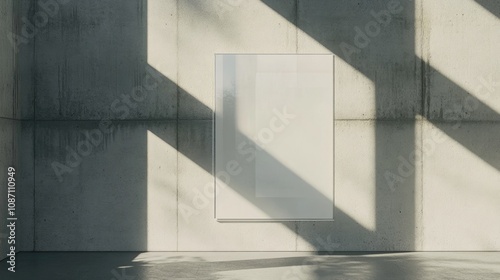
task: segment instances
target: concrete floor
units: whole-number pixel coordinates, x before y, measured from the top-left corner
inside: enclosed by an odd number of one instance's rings
[[[309,253],[244,252],[238,253],[231,252],[203,253],[190,252],[182,253],[151,252],[145,253],[121,252],[38,252],[17,254],[16,273],[7,272],[7,264],[5,258],[0,265],[0,279],[75,279],[137,280],[142,279],[225,279],[229,280],[256,279],[296,280],[301,279],[369,279],[374,280],[385,279],[500,279],[500,252],[434,252],[412,253],[351,253],[339,255],[316,255]]]

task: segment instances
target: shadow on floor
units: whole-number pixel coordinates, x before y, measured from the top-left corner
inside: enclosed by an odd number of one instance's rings
[[[224,279],[240,280],[245,279],[368,279],[372,280],[401,279],[500,279],[500,252],[451,252],[389,253],[374,253],[352,252],[348,254],[320,255],[298,252],[284,252],[219,253],[198,252],[178,253],[156,252],[142,253],[120,252],[83,253],[65,252],[45,252],[43,253],[23,253],[18,255],[16,274],[7,272],[7,265],[5,260],[0,263],[0,275],[2,279],[52,279],[75,279],[137,280],[146,279],[150,280],[169,279],[203,279],[207,280]]]

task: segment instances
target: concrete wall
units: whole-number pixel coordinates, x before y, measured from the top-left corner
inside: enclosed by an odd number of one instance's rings
[[[31,87],[30,72],[32,59],[29,55],[32,50],[32,44],[28,43],[15,47],[14,34],[19,34],[21,16],[29,13],[29,1],[13,1],[7,0],[0,3],[0,58],[0,190],[1,203],[0,216],[0,249],[1,259],[5,258],[7,253],[14,244],[16,251],[28,251],[33,250],[33,173],[33,124],[30,120],[32,116],[33,103]],[[9,166],[15,168],[14,180],[16,184],[15,193],[10,192],[15,196],[15,218],[17,218],[15,229],[15,243],[9,243],[10,231],[7,227],[7,217],[11,217],[7,210],[8,188],[7,183]]]
[[[423,41],[428,66],[427,75],[427,119],[423,124],[423,141],[429,141],[429,136],[436,132],[444,134],[442,141],[425,155],[423,161],[423,215],[422,226],[424,238],[422,250],[500,250],[500,225],[498,215],[500,208],[500,144],[499,140],[500,126],[500,67],[497,47],[500,43],[500,2],[479,0],[475,1],[425,1],[423,5],[425,21],[424,31],[426,35]]]
[[[35,51],[33,80],[34,103],[35,207],[35,250],[78,250],[281,251],[310,250],[326,251],[371,250],[498,250],[500,229],[497,215],[500,203],[498,192],[500,153],[498,143],[500,102],[498,84],[500,70],[496,48],[499,44],[499,5],[469,0],[432,1],[428,0],[255,1],[247,0],[179,1],[171,0],[103,1],[87,0],[54,2],[57,8],[38,5],[47,1],[33,1],[33,13],[50,13],[47,22],[34,37]],[[237,223],[218,223],[213,219],[212,126],[214,83],[214,53],[332,53],[336,55],[335,152],[335,222]]]
[[[126,251],[149,250],[176,250],[177,232],[177,141],[176,28],[177,18],[175,1],[113,1],[71,1],[58,5],[58,12],[51,17],[44,30],[36,36],[35,74],[36,78],[35,171],[36,197],[35,250],[121,250]],[[151,35],[159,39],[150,41]],[[42,7],[38,5],[36,10],[41,11]]]

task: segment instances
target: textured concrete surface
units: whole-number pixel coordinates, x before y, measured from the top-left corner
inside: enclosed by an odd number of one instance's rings
[[[16,47],[14,39],[20,29],[19,25],[20,17],[27,14],[28,1],[1,1],[0,6],[0,55],[0,181],[1,203],[0,216],[1,220],[0,241],[0,258],[4,258],[7,253],[7,248],[12,245],[16,245],[16,251],[33,251],[33,134],[33,123],[19,120],[33,117],[28,113],[32,107],[32,93],[22,96],[29,86],[23,86],[23,82],[28,85],[32,83],[19,77],[24,71],[28,71],[31,66],[31,60],[21,59],[20,55],[29,52],[30,44],[24,44]],[[14,167],[16,171],[14,177],[16,181],[15,203],[16,215],[15,244],[8,244],[7,217],[7,195],[8,191],[7,180],[8,167]]]
[[[500,11],[500,1],[490,1],[491,5],[487,8],[480,5],[481,1],[453,0],[444,1],[424,1],[423,9],[428,30],[424,43],[429,53],[429,63],[431,67],[429,74],[429,118],[433,120],[454,120],[458,119],[483,120],[500,120],[500,96],[499,92],[500,68],[498,49],[500,42],[500,21],[495,12]]]
[[[279,253],[262,252],[254,253],[203,253],[199,252],[179,253],[152,252],[146,253],[113,252],[91,253],[60,253],[23,253],[19,255],[19,266],[16,273],[7,272],[5,260],[0,263],[0,276],[4,279],[55,279],[132,279],[136,280],[185,279],[201,279],[205,280],[226,279],[244,280],[249,279],[306,279],[310,280],[339,279],[381,280],[390,279],[428,280],[439,279],[498,279],[500,275],[500,252],[462,252],[382,253],[358,253],[327,255],[317,255],[306,253],[283,252]]]
[[[31,15],[30,9],[32,4],[29,0],[21,0],[15,1],[8,0],[0,2],[0,36],[3,40],[0,40],[0,93],[0,117],[19,119],[33,119],[33,77],[32,73],[34,40],[28,38],[23,34],[25,26],[21,20]]]
[[[0,171],[0,182],[2,182],[0,189],[0,196],[2,200],[2,205],[6,205],[8,188],[6,183],[7,181],[7,168],[17,163],[17,158],[16,128],[19,123],[12,119],[14,117],[13,106],[15,75],[14,65],[16,57],[13,48],[8,40],[2,39],[0,42]],[[14,21],[14,1],[2,1],[0,4],[0,35],[4,38],[11,34],[14,29],[13,25]],[[6,219],[8,217],[7,206],[0,209],[1,228],[0,233],[0,252],[3,258],[7,254],[9,246],[7,243],[8,231],[6,227],[8,223]]]
[[[179,118],[184,119],[212,119],[215,82],[214,59],[214,53],[296,53],[296,27],[285,18],[281,17],[263,3],[259,1],[244,0],[240,1],[216,0],[214,1],[178,1],[179,63],[178,73],[179,77],[179,85],[182,89],[179,93]],[[294,1],[285,1],[273,0],[272,2],[279,7],[281,11],[289,17],[295,17],[296,10]]]
[[[255,222],[249,223],[227,222],[219,223],[214,218],[214,184],[212,175],[212,121],[179,121],[179,152],[178,174],[179,178],[178,223],[178,251],[259,251],[263,250],[280,251],[295,250],[296,236],[294,230],[295,222],[279,223],[261,223]]]
[[[175,72],[176,51],[161,45],[155,47],[163,47],[163,52],[154,60],[163,62],[159,65],[148,65],[148,36],[155,36],[163,38],[171,44],[175,44],[176,34],[169,32],[169,27],[177,25],[171,7],[159,7],[158,12],[168,8],[171,12],[163,15],[155,25],[148,24],[148,5],[148,1],[103,1],[85,0],[83,1],[67,1],[67,4],[59,5],[59,11],[52,16],[46,25],[35,37],[36,43],[35,71],[36,81],[36,118],[47,120],[96,120],[104,118],[109,119],[165,119],[175,118],[177,107],[175,82],[165,76],[166,71]]]
[[[7,250],[11,245],[15,245],[17,251],[33,251],[33,222],[34,224],[33,205],[34,201],[33,194],[33,150],[32,123],[0,118],[0,182],[2,182],[0,188],[1,205],[0,214],[1,221],[0,240],[0,251],[2,260],[6,256]],[[9,166],[15,168],[15,193],[10,193],[15,195],[15,218],[17,218],[15,232],[15,244],[8,244],[8,234],[11,234],[7,229],[8,220],[7,202],[8,187],[7,183]]]
[[[337,1],[298,1],[298,53],[332,52],[336,55],[335,68],[335,114],[337,119],[412,119],[421,112],[420,61],[415,55],[415,38],[419,35],[414,32],[415,2],[406,0],[398,1],[397,12],[389,12],[391,5],[389,0]],[[382,22],[377,21],[373,14],[383,17]],[[279,10],[270,3],[268,4],[274,9]]]
[[[16,34],[25,38],[20,45],[17,46],[17,75],[16,79],[17,83],[17,94],[16,98],[17,102],[17,118],[24,120],[33,120],[35,108],[34,99],[35,94],[34,51],[35,39],[25,35],[28,25],[22,20],[27,18],[32,19],[35,11],[35,2],[30,0],[20,0],[15,1],[17,14],[17,29]]]
[[[0,117],[31,120],[17,124],[12,119],[3,119],[0,147],[0,180],[17,147],[25,193],[20,203],[26,211],[25,223],[35,219],[35,250],[303,250],[326,251],[353,250],[498,250],[498,207],[500,200],[495,191],[499,180],[498,122],[500,118],[498,45],[500,8],[498,2],[483,0],[280,1],[276,0],[148,1],[61,1],[33,38],[23,45],[16,58],[8,40],[0,39]],[[333,53],[336,57],[336,119],[336,148],[335,223],[218,223],[213,219],[212,178],[212,127],[215,53],[297,53]],[[37,12],[48,12],[39,4],[44,0],[25,1],[17,6],[11,1],[0,1],[0,31],[3,38],[15,26],[13,10],[32,21]],[[104,133],[102,141],[87,154],[85,132],[107,125],[97,121],[103,118],[115,120],[113,133]],[[355,271],[339,269],[346,273],[367,272],[367,279],[384,279],[386,263],[378,264],[362,261]],[[448,273],[455,279],[464,262],[455,262],[444,270],[420,261],[428,271]],[[33,248],[29,229],[22,234],[26,248]],[[61,178],[54,173],[53,162],[64,164],[58,166]],[[407,274],[415,273],[422,267],[410,266]],[[80,149],[87,155],[74,157],[73,151]],[[35,174],[36,195],[29,183]],[[476,261],[475,266],[487,265],[487,261]],[[13,138],[21,126],[21,137]],[[18,33],[25,26],[17,22]],[[82,275],[93,272],[82,268]],[[36,209],[29,208],[35,199]]]
[[[33,143],[34,123],[30,121],[21,121],[18,130],[19,132],[17,138],[18,153],[17,174],[18,186],[17,191],[20,199],[17,202],[18,218],[20,221],[19,227],[17,233],[17,237],[20,241],[18,245],[20,251],[34,251],[34,221],[35,217],[34,208],[34,147]]]
[[[496,193],[498,189],[500,160],[500,149],[498,143],[498,128],[500,117],[500,89],[499,85],[500,75],[497,47],[500,43],[500,22],[498,17],[500,10],[500,3],[496,1],[421,1],[422,11],[424,19],[422,45],[424,59],[427,64],[426,115],[430,122],[424,122],[422,141],[427,147],[424,152],[422,185],[423,189],[422,210],[423,250],[499,250],[500,246],[498,240],[499,230],[498,207],[500,198]],[[438,140],[429,135],[439,135]]]
[[[37,124],[35,137],[36,141],[35,149],[37,153],[35,162],[36,190],[35,250],[41,251],[52,250],[78,251],[107,250],[129,251],[140,250],[175,250],[176,238],[176,196],[176,166],[177,162],[175,122],[124,122],[111,124],[104,130],[98,130],[98,122],[41,122]],[[103,131],[99,139],[97,131]],[[61,174],[62,182],[58,178],[57,173]]]
[[[419,192],[421,185],[417,179],[420,172],[420,162],[411,161],[408,157],[408,150],[415,145],[415,138],[419,137],[419,129],[412,121],[402,122],[382,122],[375,125],[375,121],[336,121],[335,140],[335,203],[334,222],[298,222],[298,236],[297,251],[342,251],[379,250],[383,248],[390,250],[415,250],[419,248],[421,238],[418,228],[420,214],[417,210],[416,202],[420,201]],[[406,162],[404,169],[408,168],[407,175],[393,185],[393,181],[386,178],[386,172],[392,172],[397,174],[402,162]],[[378,144],[378,149],[374,149],[374,143]]]
[[[15,73],[16,71],[16,55],[14,47],[8,39],[11,34],[15,32],[15,26],[16,16],[14,15],[15,11],[15,1],[10,0],[0,2],[0,35],[2,39],[0,42],[0,117],[7,118],[15,118],[16,114],[15,97],[17,93],[15,89],[16,85]]]
[[[451,123],[426,124],[424,128],[423,139],[429,139],[430,134],[441,133],[442,142],[429,142],[427,151],[424,155],[423,167],[425,176],[423,178],[423,210],[424,250],[500,250],[500,226],[498,214],[500,210],[500,195],[498,191],[500,179],[500,145],[499,140],[500,124],[496,122],[486,122],[476,123],[471,122],[458,125]]]

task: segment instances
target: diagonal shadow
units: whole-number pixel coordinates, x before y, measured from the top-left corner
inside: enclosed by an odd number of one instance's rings
[[[423,76],[432,71],[439,77],[440,83],[451,88],[459,101],[471,97],[467,92],[416,56],[414,18],[415,8],[413,3],[407,3],[402,15],[395,15],[393,25],[389,25],[384,32],[398,34],[395,39],[389,40],[375,38],[367,48],[362,50],[359,55],[347,56],[340,47],[341,43],[352,41],[353,26],[363,26],[371,20],[370,11],[380,11],[387,8],[386,1],[306,1],[296,1],[297,12],[295,17],[286,11],[281,12],[281,4],[275,1],[262,1],[310,36],[369,78],[376,84],[376,115],[378,119],[387,119],[400,118],[407,119],[406,125],[409,132],[396,139],[387,138],[385,129],[389,129],[389,133],[394,133],[386,125],[377,124],[376,143],[376,233],[370,232],[336,208],[335,220],[342,220],[343,227],[352,228],[358,234],[367,238],[366,240],[357,240],[362,243],[369,239],[376,238],[385,248],[400,248],[415,249],[415,175],[410,176],[404,190],[398,195],[387,191],[386,179],[382,176],[386,169],[397,170],[398,156],[406,156],[415,150],[415,124],[412,120],[418,115],[424,115],[423,108],[429,105],[430,99],[428,95],[422,94],[424,81]],[[301,227],[314,229],[322,236],[334,232],[335,223],[327,222],[297,222]],[[211,110],[183,89],[179,88],[180,100],[188,100],[187,104],[198,111],[206,112]],[[347,24],[341,20],[352,10],[360,12],[354,21]],[[251,187],[240,181],[236,182],[242,191],[240,194],[245,197],[250,194]],[[493,114],[497,113],[479,100],[475,99],[479,105],[479,110]],[[317,244],[315,236],[307,233],[300,236],[311,244]],[[203,167],[207,172],[211,172],[211,167],[207,163]],[[262,210],[267,211],[269,206],[257,204]],[[384,240],[384,236],[391,236],[398,240]],[[498,165],[498,161],[493,158],[487,162]],[[299,182],[304,183],[300,176],[292,175]],[[393,212],[396,205],[403,215]],[[488,158],[488,154],[480,153],[481,158]],[[296,225],[285,223],[291,230]],[[394,154],[394,147],[399,145],[398,152]],[[248,142],[252,141],[239,133],[238,137],[244,137]],[[456,134],[448,132],[451,137],[456,138]],[[386,221],[397,221],[392,225]],[[277,160],[273,159],[274,164],[280,164]],[[325,198],[318,195],[320,200]],[[294,173],[288,169],[287,173]],[[364,18],[361,14],[367,14]]]
[[[492,108],[472,95],[434,67],[421,59],[413,52],[413,57],[409,58],[409,51],[414,49],[413,44],[414,40],[405,42],[401,45],[394,45],[395,42],[383,41],[387,38],[374,38],[370,45],[358,56],[347,56],[340,46],[344,42],[351,42],[355,33],[353,26],[362,27],[371,20],[369,11],[379,11],[386,9],[385,5],[386,1],[374,1],[368,4],[363,1],[299,1],[298,9],[305,9],[304,13],[316,15],[299,21],[296,25],[297,20],[284,13],[280,13],[273,1],[263,0],[263,2],[313,38],[345,61],[350,61],[350,65],[374,82],[377,87],[376,99],[377,113],[377,119],[389,119],[395,116],[403,116],[409,119],[413,119],[419,114],[424,116],[432,122],[436,122],[441,119],[466,120],[476,111],[491,119],[499,119],[500,115]],[[418,86],[423,92],[422,97],[417,100],[413,99],[405,102],[421,101],[421,108],[417,110],[410,107],[408,103],[399,108],[391,104],[391,99],[398,99],[399,92],[387,92],[377,88],[384,87],[383,83],[390,84],[393,77],[401,77],[400,70],[412,70],[411,73],[418,75],[418,70],[422,71],[422,86],[413,84],[410,86]],[[366,14],[365,21],[354,22],[349,26],[334,24],[332,29],[321,28],[325,22],[336,22],[334,15],[329,12],[341,13],[351,10],[358,10]],[[421,87],[430,87],[431,85],[441,88],[446,88],[449,101],[445,100],[431,108],[431,94]],[[405,66],[387,71],[388,66],[385,60],[388,53],[408,61],[414,61],[413,65]],[[399,25],[403,25],[405,32],[415,35],[415,31],[409,26],[415,24],[406,18],[395,19]],[[463,106],[466,102],[478,104],[473,112],[454,109],[455,105]],[[500,12],[500,2],[475,0],[481,2],[487,2],[491,12]],[[477,152],[476,155],[483,158],[496,168],[500,168],[495,160],[487,161],[488,155]],[[404,6],[408,14],[414,13],[414,8],[410,6]],[[405,55],[400,55],[392,52],[398,49],[404,49]],[[454,133],[447,134],[459,142],[465,142],[461,139],[455,139]],[[383,109],[391,109],[396,113],[384,113]],[[405,111],[409,108],[414,112],[410,115]],[[385,58],[374,61],[373,57],[381,57]],[[408,81],[408,76],[403,76],[401,80]],[[429,82],[429,75],[433,75],[433,79]],[[446,116],[447,111],[455,115]],[[392,62],[396,59],[387,59],[387,62]],[[467,148],[474,150],[473,144]],[[407,35],[402,39],[408,39]],[[387,32],[393,31],[388,29]]]
[[[307,186],[311,191],[312,196],[320,203],[327,203],[332,204],[333,202],[318,191],[311,185],[270,154],[264,151],[262,151],[264,157],[268,158],[273,166],[275,166],[281,170],[280,172],[285,174],[301,185]],[[199,160],[199,150],[212,149],[212,140],[214,136],[210,135],[209,139],[204,140],[210,140],[206,147],[191,147],[184,149],[178,148],[178,151],[209,173],[213,174],[213,168],[212,161],[207,160],[203,161]],[[374,233],[367,229],[339,209],[335,207],[335,219],[345,222],[350,230],[357,232],[358,236],[362,236],[368,240]],[[238,192],[242,197],[246,199],[255,195],[255,190],[253,185],[249,184],[249,182],[238,176],[232,176],[230,185],[234,186],[233,190]],[[195,108],[197,112],[202,111],[212,111],[209,107],[203,104],[177,84],[179,94],[184,95],[184,100],[190,100],[192,108]],[[318,235],[302,235],[301,237],[319,251],[330,251],[331,248],[325,248],[324,244],[318,243]],[[279,211],[274,205],[263,200],[252,200],[251,202],[265,212],[269,213]],[[236,129],[234,139],[242,139],[251,146],[257,145],[254,141]],[[290,221],[280,222],[293,232],[296,232],[296,222]],[[307,223],[319,224],[317,226],[323,226],[330,222],[302,222]],[[166,77],[163,77],[167,83],[176,84]],[[209,155],[213,156],[213,150]],[[172,145],[175,143],[168,143]]]
[[[468,121],[474,121],[474,117],[479,117],[493,121],[500,118],[500,114],[466,90],[449,80],[447,77],[431,66],[428,66],[430,74],[432,71],[434,79],[428,84],[445,90],[445,94],[440,94],[446,96],[446,100],[439,99],[432,102],[433,106],[431,108],[431,97],[428,97],[427,103],[427,107],[430,108],[427,119],[449,137],[457,142],[474,154],[486,162],[492,167],[500,172],[500,159],[499,154],[491,151],[492,145],[495,141],[493,136],[485,137],[485,135],[477,135],[470,137],[464,136],[462,127]],[[494,148],[500,149],[500,146],[494,146]],[[442,122],[443,119],[448,121]]]
[[[82,139],[60,137],[58,132],[65,132],[75,125],[78,113],[91,101],[101,106],[97,110],[83,114],[91,118],[108,117],[110,113],[107,105],[116,98],[140,82],[138,77],[144,74],[147,63],[147,25],[145,13],[148,9],[147,1],[131,2],[124,6],[117,0],[96,5],[91,1],[73,2],[61,8],[62,14],[49,28],[47,33],[57,38],[37,36],[37,53],[43,53],[37,59],[37,74],[43,73],[47,79],[38,78],[37,83],[38,97],[52,93],[44,88],[53,89],[52,85],[44,83],[60,82],[55,93],[64,96],[57,98],[60,111],[39,110],[37,114],[51,121],[37,121],[37,159],[44,163],[37,165],[38,178],[42,178],[41,174],[51,174],[50,164],[46,164],[45,160],[56,154],[58,160],[67,156],[63,147],[77,143]],[[86,216],[95,218],[91,225],[95,227],[101,225],[108,226],[112,236],[120,235],[121,239],[106,240],[107,234],[100,237],[94,248],[101,246],[115,246],[124,240],[127,249],[147,248],[148,244],[147,236],[148,222],[147,217],[148,177],[147,169],[137,167],[137,163],[143,163],[145,158],[136,156],[147,155],[147,134],[131,140],[126,143],[139,148],[128,146],[117,148],[134,150],[136,154],[119,153],[118,160],[126,163],[120,165],[104,162],[106,169],[100,170],[99,164],[90,165],[84,162],[78,169],[90,168],[98,183],[104,182],[109,195],[100,195],[102,190],[95,188],[94,181],[88,180],[91,187],[81,182],[77,176],[65,181],[66,190],[71,188],[71,194],[81,202],[75,203],[64,193],[54,198],[63,207],[72,210],[67,223],[69,229],[61,229],[61,234],[70,233],[73,248],[83,248],[88,237],[94,238],[93,228],[78,220],[79,215],[90,207],[85,199],[80,199],[79,192],[85,189],[90,189],[89,197],[101,197],[91,202],[119,206],[107,217],[125,217],[119,227],[103,218],[97,210]],[[154,93],[159,103],[170,103],[156,96],[167,92],[169,96],[177,93],[178,102],[183,105],[191,102],[191,108],[195,111],[214,112],[158,70],[153,70],[155,76],[161,77],[161,87]],[[113,37],[105,36],[99,37],[93,32],[94,25],[93,18],[78,18],[77,14],[111,8],[113,12],[113,25],[106,27],[113,31]],[[55,238],[48,242],[49,231],[43,231],[51,225],[61,225],[60,220],[45,222],[45,217],[50,217],[54,211],[38,211],[37,231],[36,242],[42,246],[52,245],[59,241]],[[152,129],[157,136],[203,168],[207,173],[212,173],[212,162],[200,161],[199,155],[178,149],[177,139],[164,130],[164,135]],[[337,210],[336,216],[347,221],[349,230],[360,232],[365,236],[373,234],[347,215]],[[37,194],[38,204],[35,209],[41,209],[45,197],[55,195],[39,181],[42,187],[38,187]],[[298,182],[307,183],[272,156],[267,154],[268,158]],[[142,109],[147,106],[145,101],[136,108],[128,118],[142,119],[146,115]],[[86,34],[85,40],[74,40],[83,24],[88,24],[93,31]],[[316,239],[317,235],[303,235],[304,239],[319,250],[326,250]],[[128,181],[124,185],[127,189],[121,189],[121,174],[133,175],[135,181]],[[92,92],[96,94],[95,99],[79,94],[78,90],[92,88]],[[82,124],[77,123],[77,127],[90,130],[96,126],[96,122],[89,121]],[[81,57],[75,54],[73,50],[80,50],[83,46],[90,46],[86,53],[92,55]],[[326,203],[334,203],[308,185],[315,193],[315,198]],[[297,232],[297,222],[283,222],[291,232]],[[45,104],[50,98],[36,98],[37,107],[44,109]],[[58,123],[51,120],[63,116],[69,116],[72,121]],[[243,197],[251,186],[237,181],[241,187]],[[131,69],[110,63],[110,61],[135,65]],[[120,119],[121,123],[116,125],[116,130],[133,123]],[[98,151],[106,150],[111,137],[106,137],[104,145],[98,147]],[[89,69],[92,74],[82,77],[82,69]],[[110,55],[108,63],[100,63],[100,59]],[[263,211],[271,211],[270,206],[259,205]],[[109,20],[107,15],[98,14],[100,20]],[[118,189],[128,200],[114,194]],[[163,122],[170,117],[161,115],[159,122]],[[246,139],[250,143],[254,143],[239,132],[238,137]],[[132,162],[125,159],[129,156],[136,157]],[[106,90],[97,89],[96,85],[102,85]],[[125,27],[121,26],[124,21],[128,23]],[[212,150],[211,144],[207,147],[201,147]],[[41,115],[41,111],[45,111],[46,115]],[[123,36],[125,30],[128,36]],[[211,136],[207,141],[213,141]]]
[[[500,18],[500,2],[495,0],[473,0],[476,2],[486,9],[491,13],[495,15],[496,17]]]
[[[256,253],[242,258],[228,258],[218,254],[206,257],[206,254],[178,253],[148,253],[140,254],[131,252],[39,252],[37,253],[22,253],[18,255],[19,262],[31,269],[20,269],[7,277],[7,262],[1,261],[0,266],[2,279],[32,279],[36,275],[36,279],[72,279],[76,280],[99,279],[113,279],[117,280],[136,279],[201,279],[205,280],[226,279],[255,279],[257,274],[264,279],[275,279],[281,275],[281,279],[369,279],[376,280],[395,279],[395,275],[404,275],[405,279],[430,279],[437,276],[447,277],[451,279],[476,279],[479,275],[481,279],[491,279],[498,278],[497,259],[496,255],[480,253],[473,255],[469,254],[445,253],[440,254],[410,253],[397,254],[393,253],[375,253],[361,252],[327,256],[318,256],[306,254],[279,254],[275,256],[265,255],[255,259]]]
[[[468,98],[477,104],[477,110],[495,119],[500,117],[493,109],[470,94],[447,77],[418,57],[414,48],[416,34],[414,17],[416,8],[413,1],[401,1],[404,8],[400,14],[394,15],[391,22],[381,30],[380,34],[371,40],[368,46],[353,54],[341,49],[342,43],[349,42],[353,46],[354,27],[364,28],[373,19],[370,13],[387,10],[386,1],[296,1],[298,11],[295,17],[281,11],[274,1],[263,0],[264,3],[337,56],[371,80],[376,85],[376,116],[378,120],[415,119],[418,115],[425,116],[433,123],[438,123],[438,117],[442,117],[443,112],[452,108],[454,104],[443,103],[437,110],[429,110],[431,95],[427,89],[430,85],[428,74],[433,73],[435,78],[432,82],[447,88],[455,101],[462,105]],[[376,185],[376,220],[377,236],[394,236],[393,232],[398,232],[397,226],[405,228],[399,237],[411,242],[415,239],[415,190],[411,190],[399,197],[387,193],[384,179],[380,178],[387,166],[396,161],[399,155],[405,156],[416,150],[415,144],[409,144],[391,156],[392,146],[395,142],[387,141],[387,137],[382,133],[376,133]],[[500,163],[497,157],[478,147],[482,147],[489,141],[478,137],[473,143],[459,135],[456,130],[442,129],[445,133],[483,159],[498,170],[500,170]],[[409,218],[396,226],[386,223],[386,218],[395,216],[390,208],[393,198],[404,204],[403,210]],[[498,14],[499,8],[491,1],[479,1],[493,13]],[[398,140],[414,143],[415,135],[406,135]],[[414,189],[416,185],[412,185],[404,187]],[[391,241],[388,248],[398,242]],[[410,129],[414,130],[416,124],[412,124]],[[416,182],[413,176],[407,179]],[[468,116],[460,115],[463,120]],[[392,171],[398,167],[393,165]],[[380,122],[376,125],[380,127]]]
[[[375,85],[375,96],[376,116],[377,120],[406,120],[404,128],[395,122],[375,123],[375,232],[370,244],[376,248],[387,248],[387,250],[416,249],[415,216],[415,173],[411,174],[404,185],[396,192],[388,192],[387,183],[384,177],[384,170],[396,170],[398,165],[397,157],[401,154],[406,155],[415,150],[415,116],[421,113],[420,68],[420,62],[415,56],[415,30],[414,26],[415,4],[405,2],[402,11],[392,16],[392,21],[380,31],[380,38],[374,37],[366,47],[355,53],[349,53],[341,48],[341,43],[348,42],[354,46],[353,38],[355,34],[354,27],[364,28],[373,18],[369,11],[387,10],[387,1],[296,1],[297,14],[293,18],[280,11],[275,1],[263,0],[263,2],[301,30],[372,81]],[[320,231],[328,233],[335,229],[335,223],[326,224]],[[367,242],[364,240],[353,240],[355,244]],[[302,227],[309,228],[313,226],[302,223]],[[397,133],[403,129],[406,133]],[[300,40],[297,45],[302,46]]]
[[[361,247],[370,245],[376,248],[415,249],[415,176],[410,176],[406,186],[394,193],[388,192],[383,174],[386,169],[396,170],[399,154],[405,156],[415,150],[415,125],[414,120],[417,115],[427,115],[422,112],[430,98],[427,93],[421,95],[426,75],[432,71],[438,72],[415,55],[414,5],[412,1],[406,2],[405,10],[406,16],[396,16],[392,25],[387,26],[379,38],[375,38],[368,47],[349,58],[339,46],[343,42],[351,41],[354,34],[353,26],[365,26],[371,19],[370,10],[379,11],[386,8],[386,1],[295,1],[297,12],[295,17],[280,12],[280,1],[265,0],[266,4],[331,51],[374,82],[376,86],[376,115],[378,119],[390,120],[396,118],[406,119],[409,132],[403,135],[395,133],[391,124],[377,123],[376,131],[376,233],[367,229],[339,209],[334,210],[336,222],[286,222],[282,223],[320,251],[325,249],[317,241],[318,232],[322,237],[334,232],[338,229],[344,230],[354,242],[358,242]],[[179,105],[186,106],[197,112],[213,112],[210,108],[199,101],[192,95],[174,82],[163,76],[167,89],[177,88]],[[209,173],[212,173],[211,161],[200,160],[198,156],[188,149],[177,150]],[[464,100],[470,95],[452,81],[440,73],[442,85],[448,85],[457,96],[457,100]],[[485,151],[476,150],[475,153],[498,167],[498,161],[494,158],[489,158]],[[294,179],[305,184],[302,179],[286,167],[282,166]],[[173,147],[178,147],[178,143],[171,136],[164,140]],[[486,104],[479,102],[481,109],[496,115]],[[243,198],[250,186],[237,182],[241,187]],[[348,21],[344,20],[351,11],[356,11],[357,15]],[[333,203],[319,193],[316,198],[323,201]],[[459,135],[449,132],[450,136],[460,142]],[[396,34],[392,40],[387,40],[386,33]],[[269,156],[275,164],[280,164],[278,160]],[[257,205],[268,211],[270,206]],[[147,50],[144,42],[138,48]],[[396,213],[394,209],[402,210],[404,214]],[[139,36],[141,40],[146,41],[143,37],[146,32]],[[211,145],[199,149],[212,149]],[[312,230],[308,231],[300,231],[300,228]],[[463,142],[468,148],[471,143]],[[247,137],[239,133],[238,137]],[[212,141],[212,137],[206,141]]]

